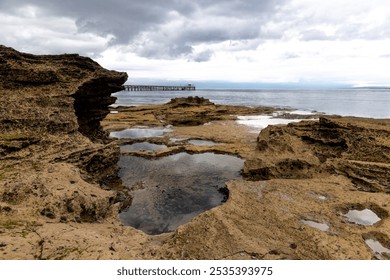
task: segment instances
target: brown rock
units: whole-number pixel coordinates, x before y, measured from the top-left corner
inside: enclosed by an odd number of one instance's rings
[[[115,205],[117,193],[111,190],[120,187],[116,179],[119,148],[111,145],[99,123],[109,114],[108,106],[116,100],[110,94],[123,89],[122,84],[127,80],[127,74],[104,69],[91,59],[72,54],[50,56],[25,54],[4,46],[0,46],[0,94],[2,103],[0,109],[0,225],[3,244],[8,244],[0,254],[0,259],[28,258],[62,258],[69,255],[77,246],[77,239],[66,242],[59,237],[63,232],[72,231],[71,223],[89,224],[117,218],[118,207]],[[91,231],[82,226],[76,230],[89,235]],[[49,223],[57,226],[50,229],[46,228]],[[13,244],[21,244],[17,251]],[[73,248],[63,248],[65,243]],[[53,236],[47,243],[48,236]]]

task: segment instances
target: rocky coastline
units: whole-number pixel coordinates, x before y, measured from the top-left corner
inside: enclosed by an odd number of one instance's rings
[[[0,259],[342,259],[389,259],[390,237],[389,205],[390,167],[390,119],[383,120],[330,116],[315,116],[319,119],[268,127],[255,135],[249,128],[235,122],[237,115],[272,114],[277,108],[256,108],[216,105],[205,99],[197,97],[175,99],[165,105],[109,108],[116,100],[110,94],[122,90],[127,77],[126,73],[106,70],[90,59],[76,55],[39,56],[22,53],[0,45],[0,94],[2,103],[0,109]],[[156,235],[148,235],[137,229],[122,225],[118,217],[119,211],[131,204],[131,195],[118,177],[118,162],[121,152],[118,146],[145,140],[114,139],[107,137],[110,132],[138,126],[170,127],[171,131],[163,137],[148,138],[149,142],[166,145],[165,149],[156,152],[140,151],[137,155],[147,157],[162,157],[180,152],[234,154],[245,160],[243,179],[225,182],[230,193],[226,203],[202,213],[173,232]],[[349,211],[371,210],[380,219],[372,224],[362,224],[348,218]],[[209,140],[220,144],[215,146],[188,145],[188,139]],[[373,242],[380,243],[384,250],[380,252],[369,246]],[[172,143],[172,138],[182,141]]]

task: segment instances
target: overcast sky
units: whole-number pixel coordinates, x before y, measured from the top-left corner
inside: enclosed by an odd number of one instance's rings
[[[77,53],[91,57],[107,68],[128,72],[130,82],[165,80],[181,80],[186,82],[209,81],[220,81],[266,83],[345,83],[355,85],[390,85],[390,0],[384,0],[185,0],[4,0],[0,0],[0,44],[12,47],[20,51],[39,54]]]

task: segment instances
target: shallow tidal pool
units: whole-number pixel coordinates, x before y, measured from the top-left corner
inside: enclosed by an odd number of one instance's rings
[[[158,137],[162,137],[163,135],[172,131],[171,129],[164,127],[134,127],[136,128],[123,129],[125,130],[111,132],[109,137],[113,137],[121,139],[127,139],[125,138],[132,139],[143,138]]]
[[[173,155],[154,159],[150,159],[129,155],[122,155],[119,162],[120,170],[119,174],[125,186],[129,188],[133,196],[132,206],[120,213],[120,219],[124,225],[132,226],[143,231],[148,234],[157,234],[175,231],[180,225],[188,222],[197,215],[221,204],[226,201],[228,194],[225,184],[228,180],[241,178],[241,171],[243,167],[244,161],[238,157],[211,153],[194,154],[181,153]]]
[[[165,149],[168,147],[165,145],[157,144],[146,142],[138,142],[133,144],[125,145],[121,146],[120,149],[122,151],[143,151],[141,150],[153,151],[158,150]]]
[[[344,215],[346,216],[349,222],[366,226],[373,225],[381,220],[376,213],[369,209],[365,209],[361,210],[350,210]]]

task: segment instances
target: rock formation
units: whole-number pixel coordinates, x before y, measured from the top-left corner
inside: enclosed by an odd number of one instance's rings
[[[101,130],[100,122],[109,112],[108,106],[114,102],[115,98],[111,97],[111,93],[122,90],[122,84],[127,80],[127,74],[104,69],[91,59],[72,54],[49,56],[39,56],[17,52],[10,48],[0,46],[0,91],[2,103],[0,110],[0,154],[4,157],[20,157],[20,160],[25,160],[24,156],[16,154],[19,150],[26,148],[33,144],[37,147],[50,147],[41,157],[51,157],[48,153],[50,149],[55,149],[50,153],[55,157],[50,160],[62,161],[67,157],[71,161],[75,161],[75,156],[88,161],[82,164],[94,178],[99,175],[98,181],[103,179],[100,172],[108,167],[101,166],[100,170],[93,161],[103,161],[111,155],[101,156],[105,153],[102,149],[93,156],[91,150],[83,151],[76,147],[91,142],[104,144],[107,140],[105,133]],[[57,160],[55,154],[60,155]]]
[[[363,259],[390,259],[388,252],[380,253],[369,247],[370,242],[379,242],[390,250],[389,188],[390,156],[390,120],[380,120],[323,116],[318,120],[268,127],[258,134],[234,121],[236,115],[271,114],[274,108],[251,108],[217,105],[201,98],[177,98],[165,105],[118,108],[116,114],[108,114],[108,105],[114,102],[111,93],[120,90],[127,77],[125,73],[105,70],[92,60],[76,55],[38,56],[21,53],[0,45],[0,259]],[[105,131],[120,130],[140,125],[153,126],[171,125],[170,132],[162,137],[153,139],[153,143],[166,145],[167,149],[151,154],[145,152],[144,156],[157,157],[184,151],[191,153],[209,152],[235,154],[246,160],[242,179],[227,182],[229,197],[225,204],[200,214],[190,222],[179,227],[175,232],[152,236],[130,227],[123,226],[118,219],[118,210],[129,203],[130,199],[117,180],[117,163],[120,153],[118,146],[128,140],[109,141]],[[376,223],[367,225],[350,222],[346,215],[349,210],[371,210],[377,217]],[[189,139],[211,140],[219,144],[214,146],[187,145]]]
[[[376,120],[357,118],[341,118],[321,117],[317,123],[309,122],[293,123],[286,126],[270,126],[263,130],[257,138],[257,146],[261,153],[260,157],[246,162],[245,174],[248,179],[257,180],[267,180],[275,178],[284,178],[297,179],[312,178],[320,173],[336,174],[343,175],[351,179],[357,189],[372,192],[379,192],[390,193],[390,179],[389,175],[390,150],[389,145],[390,133],[387,120]]]
[[[161,245],[148,245],[143,252],[142,258],[197,259],[361,259],[390,258],[388,254],[375,253],[367,244],[367,240],[379,241],[385,248],[390,248],[389,223],[390,205],[388,201],[390,164],[390,120],[381,120],[331,116],[321,116],[316,120],[267,127],[258,134],[253,134],[249,128],[237,125],[233,120],[237,114],[269,114],[266,108],[245,108],[216,105],[197,98],[180,98],[163,105],[128,108],[118,108],[118,114],[110,114],[104,121],[108,129],[119,129],[146,124],[152,126],[174,124],[173,133],[166,137],[153,139],[154,143],[169,145],[170,139],[203,139],[218,142],[216,146],[206,147],[187,145],[172,146],[152,154],[156,157],[183,150],[190,153],[209,152],[237,154],[246,160],[243,172],[244,180],[226,182],[230,196],[225,204],[200,214],[187,224],[180,226],[176,232],[169,235],[151,238],[154,242],[159,241]],[[363,225],[350,222],[345,215],[350,210],[372,210],[381,220],[373,225]]]
[[[104,69],[91,59],[74,54],[54,55],[34,55],[22,53],[4,46],[0,46],[0,191],[0,234],[8,228],[10,232],[8,236],[13,236],[13,230],[24,228],[35,228],[27,225],[38,223],[41,218],[48,218],[54,222],[94,222],[116,214],[118,210],[112,208],[117,199],[117,192],[110,191],[117,172],[117,162],[119,158],[119,149],[111,145],[99,124],[109,112],[108,106],[116,100],[110,94],[122,90],[128,74]],[[18,237],[10,238],[8,248],[17,243]],[[23,258],[32,258],[27,253]],[[30,234],[27,229],[25,235]]]

